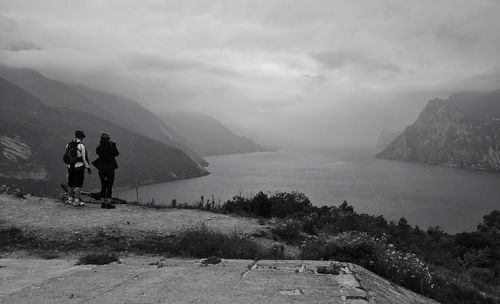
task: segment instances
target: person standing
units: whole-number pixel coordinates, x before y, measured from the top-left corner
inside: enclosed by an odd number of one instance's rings
[[[90,175],[91,173],[91,169],[89,163],[87,151],[83,141],[86,136],[82,130],[75,130],[75,139],[66,145],[66,150],[62,160],[67,164],[68,176],[68,187],[69,187],[67,203],[77,206],[84,206],[84,204],[81,200],[80,195],[80,190],[83,185],[85,172],[85,168]]]
[[[111,201],[112,193],[112,189],[114,181],[115,175],[115,170],[119,167],[116,161],[116,157],[120,154],[116,146],[116,143],[111,140],[109,135],[102,132],[99,145],[96,149],[96,153],[99,157],[92,163],[98,170],[101,183],[101,208],[115,208]]]

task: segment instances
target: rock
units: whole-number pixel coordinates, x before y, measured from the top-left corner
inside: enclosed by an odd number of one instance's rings
[[[434,165],[443,165],[455,167],[496,171],[500,171],[500,114],[496,116],[479,116],[475,114],[477,108],[486,107],[492,107],[492,98],[488,95],[481,100],[487,100],[487,104],[480,100],[467,106],[462,100],[459,107],[450,96],[449,100],[436,99],[430,100],[415,122],[407,128],[402,134],[397,137],[382,151],[376,155],[377,158],[410,161],[416,161]],[[473,104],[475,111],[470,110]],[[500,105],[500,98],[496,101]]]

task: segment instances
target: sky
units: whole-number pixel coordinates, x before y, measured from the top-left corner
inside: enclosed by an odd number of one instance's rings
[[[436,97],[445,98],[456,91],[473,90],[487,91],[500,88],[500,0],[427,0],[413,1],[387,0],[303,0],[250,0],[163,1],[49,0],[42,1],[0,0],[0,63],[12,66],[35,68],[50,78],[82,84],[133,98],[154,112],[187,110],[210,114],[239,133],[269,143],[285,138],[304,143],[318,143],[335,146],[344,145],[373,144],[382,129],[400,130],[414,121],[428,100]]]

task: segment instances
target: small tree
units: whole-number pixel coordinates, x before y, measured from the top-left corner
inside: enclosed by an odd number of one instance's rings
[[[478,225],[478,230],[481,232],[493,234],[499,234],[500,232],[500,211],[496,210],[495,210],[490,213],[490,214],[486,215],[483,217],[483,221],[482,223]]]

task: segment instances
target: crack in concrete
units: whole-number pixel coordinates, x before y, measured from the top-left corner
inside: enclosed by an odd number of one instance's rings
[[[254,270],[257,266],[258,261],[254,261],[251,265],[249,265],[247,270],[246,270],[240,274],[240,280],[242,280],[247,274],[248,273],[252,270]]]
[[[365,287],[363,287],[360,279],[349,263],[347,266],[341,269],[341,276],[343,277],[348,276],[352,278],[357,286],[350,286],[365,293],[363,295],[349,294],[345,291],[350,288],[344,284],[348,281],[343,280],[338,284],[340,285],[339,289],[341,296],[342,302],[347,304],[352,303],[358,303],[361,301],[367,303],[372,303],[370,294]]]

